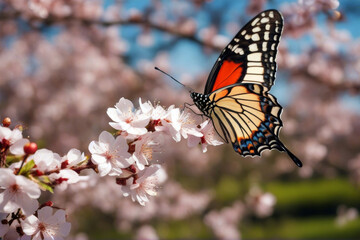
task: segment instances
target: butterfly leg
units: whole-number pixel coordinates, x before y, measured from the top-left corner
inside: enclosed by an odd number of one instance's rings
[[[201,116],[203,120],[203,118],[204,114],[197,113],[190,107],[196,105],[194,104],[184,103],[184,106],[182,110],[184,111],[186,107],[186,109],[188,109],[196,115]]]

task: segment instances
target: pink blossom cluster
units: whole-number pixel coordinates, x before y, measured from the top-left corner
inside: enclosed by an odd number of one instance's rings
[[[72,16],[80,17],[86,19],[91,19],[98,18],[101,14],[101,1],[83,1],[85,0],[77,1],[53,0],[13,0],[9,1],[10,5],[16,10],[20,12],[29,18],[33,17],[44,18],[44,19],[50,16],[62,18]]]
[[[340,4],[338,0],[300,0],[296,3],[288,3],[283,6],[281,10],[283,15],[286,22],[285,30],[285,34],[289,34],[293,36],[298,37],[305,33],[310,29],[316,26],[316,20],[315,15],[321,12],[327,13],[331,15],[333,14],[335,19],[340,17],[340,12],[331,12],[338,8]]]
[[[239,222],[245,211],[243,203],[239,202],[235,202],[232,206],[223,208],[219,211],[214,210],[209,213],[205,216],[205,224],[209,226],[213,231],[216,237],[220,239],[241,239],[241,237],[237,226]]]
[[[65,189],[67,185],[78,181],[79,177],[78,172],[87,158],[78,149],[72,149],[63,157],[46,149],[37,150],[37,145],[34,143],[30,143],[28,139],[23,138],[22,132],[19,128],[9,129],[10,122],[9,118],[5,118],[3,122],[3,126],[0,126],[0,220],[0,238],[11,239],[16,239],[21,237],[21,239],[64,239],[69,233],[71,225],[66,220],[66,216],[65,211],[54,206],[52,202],[39,203],[39,198],[42,191],[47,191],[52,192],[55,185],[61,189]]]
[[[117,131],[115,136],[106,131],[101,132],[98,141],[92,141],[89,146],[92,162],[96,165],[101,177],[108,175],[116,177],[116,182],[120,185],[124,196],[131,196],[133,201],[137,201],[142,205],[149,201],[148,196],[154,196],[157,192],[156,190],[159,184],[165,181],[166,175],[160,164],[158,164],[159,159],[154,159],[154,153],[160,152],[162,149],[163,142],[172,139],[178,143],[182,138],[187,139],[188,147],[193,147],[201,144],[204,153],[207,151],[207,145],[213,145],[215,146],[223,143],[218,139],[209,119],[200,124],[197,116],[187,111],[182,111],[178,108],[171,106],[166,109],[159,105],[153,106],[149,101],[144,103],[139,99],[139,109],[134,109],[133,103],[125,98],[121,98],[114,108],[108,108],[107,113],[112,120],[109,124]]]
[[[136,110],[131,101],[121,98],[114,108],[109,108],[107,113],[112,120],[110,124],[116,131],[115,136],[104,130],[100,135],[98,141],[92,141],[89,145],[91,160],[77,149],[72,149],[63,157],[47,149],[37,149],[37,145],[22,137],[22,131],[18,128],[10,129],[11,119],[5,118],[0,129],[1,164],[0,173],[0,188],[4,190],[0,192],[1,237],[8,236],[15,230],[19,237],[28,236],[32,239],[56,238],[61,239],[69,234],[70,228],[70,223],[66,222],[64,210],[57,210],[53,215],[52,202],[39,204],[38,199],[41,194],[41,190],[53,192],[54,187],[61,191],[66,190],[70,184],[79,184],[90,181],[86,176],[79,176],[79,172],[85,169],[93,169],[98,172],[100,177],[108,176],[115,177],[115,182],[119,185],[123,196],[131,196],[132,201],[136,201],[143,205],[149,201],[149,196],[156,196],[159,185],[165,181],[167,176],[158,159],[154,159],[154,154],[161,151],[163,142],[172,139],[178,143],[182,138],[187,139],[188,147],[193,147],[201,144],[203,152],[207,152],[207,146],[223,144],[217,138],[214,130],[208,120],[204,122],[198,122],[199,118],[195,115],[172,106],[166,109],[159,105],[154,106],[149,102],[139,101],[140,109]]]

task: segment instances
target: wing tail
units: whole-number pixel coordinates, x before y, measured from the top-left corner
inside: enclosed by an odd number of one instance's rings
[[[283,143],[278,139],[277,141],[279,145],[282,149],[282,150],[286,152],[291,159],[298,167],[302,167],[303,163],[302,165],[301,159],[300,161],[289,149],[285,147]]]

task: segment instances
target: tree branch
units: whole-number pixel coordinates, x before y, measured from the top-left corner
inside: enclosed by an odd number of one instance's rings
[[[140,25],[154,29],[177,36],[181,38],[187,39],[214,50],[221,51],[223,47],[216,46],[213,43],[204,41],[197,38],[192,34],[181,31],[175,24],[167,23],[160,24],[154,23],[145,18],[143,18],[140,16],[131,17],[128,19],[122,19],[111,21],[104,20],[98,19],[91,19],[81,18],[74,16],[69,16],[61,18],[51,15],[46,18],[42,18],[34,16],[27,20],[30,23],[35,22],[39,22],[45,25],[49,26],[59,24],[65,24],[77,22],[87,26],[92,25],[97,25],[105,27],[120,25]],[[320,79],[315,80],[320,83],[327,86],[334,91],[347,91],[351,93],[360,94],[360,84],[349,82],[339,84],[327,82]],[[14,11],[12,12],[0,12],[0,21],[5,20],[13,20],[22,17],[21,12]],[[299,74],[303,74],[303,71],[300,71]]]
[[[160,24],[154,23],[145,18],[138,17],[134,17],[127,19],[122,19],[111,21],[104,20],[98,19],[91,19],[81,18],[74,16],[69,16],[61,18],[51,15],[46,18],[42,18],[33,16],[26,21],[33,22],[40,22],[46,25],[51,25],[71,23],[76,22],[80,23],[84,25],[98,25],[106,27],[114,26],[119,25],[140,25],[154,29],[174,35],[183,38],[188,39],[201,45],[215,50],[222,50],[223,47],[220,47],[208,42],[196,38],[193,34],[184,32],[180,30],[177,25],[169,23]],[[14,19],[21,18],[21,13],[16,11],[12,12],[0,12],[0,20],[10,20]]]

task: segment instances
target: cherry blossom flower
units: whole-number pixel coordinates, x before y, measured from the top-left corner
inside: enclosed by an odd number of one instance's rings
[[[9,129],[11,128],[5,127],[0,126],[0,140],[2,144],[7,143],[9,146],[13,144],[17,141],[21,139],[22,137],[22,133],[19,129],[15,128],[14,130]]]
[[[80,176],[74,170],[68,169],[62,169],[58,172],[60,173],[53,173],[49,175],[50,180],[53,181],[58,184],[56,187],[57,190],[64,191],[68,187],[68,183],[69,184],[77,183],[80,179]]]
[[[240,202],[236,202],[231,206],[223,209],[219,211],[212,211],[205,216],[205,224],[209,226],[213,231],[216,236],[221,239],[240,239],[240,234],[238,230],[237,225],[239,221],[242,217],[244,213],[244,205]]]
[[[139,98],[139,105],[142,113],[154,120],[159,120],[165,118],[167,112],[163,107],[159,105],[153,106],[150,101],[149,101],[142,103],[141,98]],[[168,111],[174,107],[175,106],[170,106],[168,109]]]
[[[57,173],[53,173],[49,175],[49,176],[52,181],[56,181],[57,185],[57,189],[61,190],[61,191],[65,190],[68,186],[68,184],[72,184],[77,182],[81,179],[80,178],[79,174],[70,168],[76,166],[80,163],[86,160],[86,156],[77,149],[73,148],[62,158],[61,163],[61,170]]]
[[[31,236],[33,240],[52,239],[61,240],[69,234],[71,226],[71,224],[66,221],[65,210],[57,210],[53,215],[53,209],[47,206],[40,209],[37,213],[37,217],[33,215],[28,217],[21,223],[24,233]]]
[[[162,126],[157,126],[155,129],[158,131],[162,131],[166,133],[172,137],[177,143],[181,140],[181,136],[180,132],[182,123],[181,123],[180,119],[181,113],[180,114],[180,109],[176,108],[172,108],[170,109],[169,109],[165,117],[161,121]]]
[[[167,176],[164,170],[157,163],[146,168],[138,173],[138,177],[136,180],[132,177],[126,180],[126,185],[121,186],[124,197],[131,196],[133,201],[138,201],[141,205],[145,206],[145,203],[149,201],[148,196],[156,196],[157,194],[156,188],[160,184],[166,180]]]
[[[16,128],[12,130],[9,128],[0,126],[0,142],[2,146],[10,146],[9,150],[12,154],[17,155],[23,155],[25,154],[23,148],[25,144],[29,142],[29,140],[27,139],[22,138],[22,132],[18,129]]]
[[[137,232],[136,237],[135,239],[142,240],[158,240],[159,238],[155,230],[152,226],[148,225],[144,225],[139,228]]]
[[[162,141],[162,137],[159,133],[155,132],[156,133],[146,134],[140,137],[139,138],[134,144],[135,144],[135,151],[133,154],[133,158],[138,166],[139,170],[143,170],[145,167],[145,165],[148,165],[150,160],[152,160],[154,151],[155,152],[159,152],[160,150],[160,145]]]
[[[122,169],[130,166],[134,161],[131,157],[130,153],[128,153],[128,144],[123,136],[117,136],[116,139],[108,132],[104,131],[100,134],[98,142],[92,141],[89,145],[89,150],[92,156],[91,159],[94,164],[98,165],[98,169],[101,177],[107,175],[114,176],[118,176],[122,173]]]
[[[189,135],[188,140],[188,145],[189,147],[193,147],[199,144],[200,143],[202,147],[202,151],[205,152],[207,151],[207,145],[211,145],[215,146],[223,144],[223,142],[219,140],[219,138],[213,127],[211,122],[207,119],[206,121],[200,124],[200,132],[203,134],[200,137],[195,135]]]
[[[23,212],[27,216],[31,214],[37,209],[38,205],[38,201],[36,200],[40,195],[40,190],[38,185],[32,181],[23,176],[19,175],[15,175],[11,169],[0,168],[0,188],[5,190],[0,193],[0,211],[4,212],[9,213],[15,212],[19,207]]]
[[[132,102],[124,98],[121,98],[114,108],[108,108],[107,113],[110,118],[114,121],[109,123],[112,127],[116,129],[128,132],[129,134],[140,135],[147,133],[146,125],[149,123],[150,118],[146,115],[139,112],[134,112],[133,109],[134,107]]]
[[[203,135],[199,130],[197,126],[197,122],[199,122],[196,115],[188,113],[189,112],[183,111],[180,116],[179,122],[180,120],[181,126],[180,133],[183,138],[187,140],[188,136],[202,137]]]
[[[266,192],[268,193],[263,193],[259,188],[255,187],[254,187],[252,188],[251,188],[249,193],[246,199],[247,202],[253,210],[256,216],[262,218],[270,216],[273,213],[274,207],[276,203],[276,198],[273,194]]]
[[[61,157],[56,153],[52,152],[51,150],[45,149],[39,149],[41,150],[37,150],[34,155],[32,155],[28,158],[28,162],[29,161],[33,159],[36,165],[38,170],[42,172],[50,171],[55,169],[60,168]]]
[[[73,148],[71,149],[70,149],[68,153],[62,158],[61,162],[61,166],[62,168],[69,167],[73,167],[86,160],[86,158],[85,154],[80,152],[78,149]]]
[[[359,216],[358,210],[356,208],[352,207],[349,208],[343,205],[340,205],[337,209],[336,225],[342,226],[346,225],[349,222],[354,220],[358,218]]]

